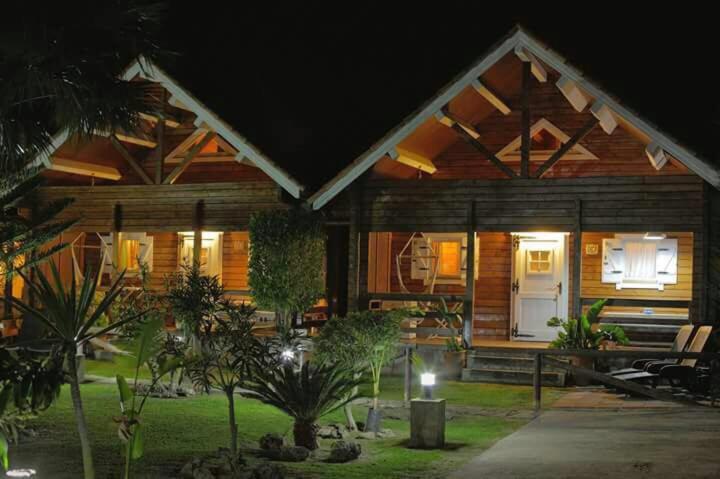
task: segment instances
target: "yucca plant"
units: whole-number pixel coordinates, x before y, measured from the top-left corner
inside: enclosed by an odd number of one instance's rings
[[[277,368],[267,368],[260,365],[255,373],[255,380],[245,386],[251,391],[251,396],[284,412],[294,419],[293,435],[295,445],[314,450],[318,448],[316,423],[318,419],[340,408],[355,399],[354,388],[362,382],[339,365],[307,362],[298,370],[288,362]]]
[[[74,268],[70,268],[71,274],[70,281],[66,284],[61,278],[55,263],[50,263],[50,278],[41,269],[36,271],[36,282],[31,282],[24,274],[20,273],[33,293],[39,307],[37,308],[16,298],[6,298],[24,315],[41,323],[47,329],[47,339],[59,346],[67,364],[71,396],[81,445],[85,479],[93,479],[95,475],[90,441],[82,403],[78,373],[77,351],[88,342],[138,318],[140,315],[123,319],[103,328],[95,328],[98,321],[108,309],[123,289],[122,283],[124,272],[119,275],[100,302],[93,305],[98,272],[86,267],[81,285],[77,283]]]

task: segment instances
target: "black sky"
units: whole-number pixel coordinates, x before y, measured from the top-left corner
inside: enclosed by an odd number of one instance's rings
[[[518,2],[458,2],[446,0],[403,2],[222,2],[207,0],[203,2],[169,1],[161,41],[177,54],[164,65],[185,86],[312,191],[353,160],[519,23],[628,105],[710,159],[716,160],[716,138],[720,133],[720,113],[718,109],[718,14],[705,4],[647,2],[636,12],[629,7],[636,2],[533,2],[533,8]]]

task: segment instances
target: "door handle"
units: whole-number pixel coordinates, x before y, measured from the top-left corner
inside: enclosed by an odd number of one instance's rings
[[[559,282],[557,285],[558,295],[562,295],[562,282]]]

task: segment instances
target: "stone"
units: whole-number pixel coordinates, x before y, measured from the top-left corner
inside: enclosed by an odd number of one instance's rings
[[[328,462],[335,463],[345,463],[357,459],[361,453],[361,448],[360,444],[353,442],[348,442],[342,440],[332,443],[331,450]]]
[[[259,438],[259,445],[261,449],[266,450],[275,449],[279,449],[285,446],[285,441],[283,437],[278,434],[274,433],[268,433]]]
[[[326,426],[320,427],[317,433],[318,437],[325,439],[342,439],[347,438],[349,434],[347,429],[344,425],[338,424],[331,424]]]
[[[284,479],[286,471],[282,465],[274,464],[264,463],[255,467],[252,471],[250,477],[252,479]]]
[[[306,460],[310,454],[310,450],[301,446],[284,446],[277,449],[271,449],[265,450],[265,454],[269,459],[285,462],[301,462]]]
[[[413,399],[411,402],[411,417],[410,422],[411,428],[410,447],[417,448],[443,448],[445,444],[445,399],[432,400],[428,399]]]
[[[195,458],[183,466],[180,472],[180,477],[184,479],[216,479],[236,477],[244,468],[245,462],[240,455],[233,455],[229,449],[225,448],[220,448],[217,453],[200,458]]]

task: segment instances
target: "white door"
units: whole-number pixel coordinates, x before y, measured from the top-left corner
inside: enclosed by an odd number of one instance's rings
[[[567,235],[561,233],[555,234],[535,234],[516,234],[513,239],[515,250],[513,265],[513,283],[511,288],[513,324],[513,335],[515,340],[536,341],[550,341],[556,338],[558,330],[547,326],[547,321],[553,317],[566,318],[568,313],[568,280]]]
[[[204,275],[221,277],[222,273],[222,233],[210,232],[202,232],[202,247],[200,253],[200,272]],[[181,247],[180,258],[181,264],[188,266],[192,266],[194,243],[194,236],[191,234],[181,234]]]

